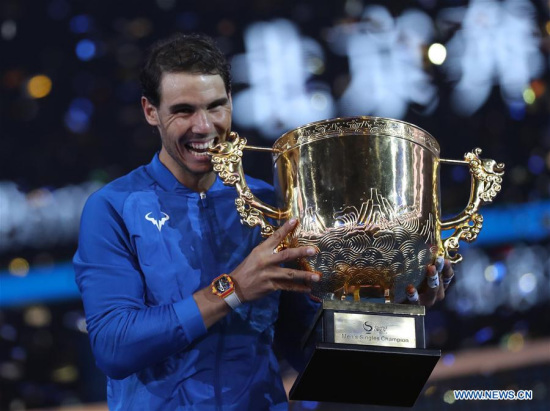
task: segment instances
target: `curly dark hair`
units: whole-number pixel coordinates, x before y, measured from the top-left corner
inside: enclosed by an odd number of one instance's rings
[[[230,65],[224,55],[211,37],[203,34],[186,34],[178,33],[155,43],[151,48],[140,75],[140,80],[142,88],[142,95],[148,99],[151,104],[158,107],[161,99],[160,92],[161,75],[166,72],[171,73],[184,72],[198,74],[221,75],[227,93],[231,93],[231,82]]]

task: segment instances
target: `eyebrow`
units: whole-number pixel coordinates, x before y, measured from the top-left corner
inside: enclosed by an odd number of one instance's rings
[[[197,108],[194,105],[186,103],[180,103],[174,105],[170,107],[170,113],[175,113],[182,110],[189,110],[193,111]],[[227,104],[227,102],[230,100],[226,97],[222,97],[211,102],[207,105],[207,109]]]

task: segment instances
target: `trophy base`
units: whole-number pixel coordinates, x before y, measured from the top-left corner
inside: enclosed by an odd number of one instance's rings
[[[311,352],[306,367],[299,375],[289,393],[289,400],[314,401],[411,407],[413,406],[441,355],[439,350],[425,350],[423,322],[424,307],[393,304],[352,303],[344,301],[323,301],[313,327],[304,340],[304,349]]]
[[[369,347],[347,344],[317,343],[305,369],[298,377],[290,391],[289,400],[313,401],[410,407],[414,404],[441,355],[439,350]]]

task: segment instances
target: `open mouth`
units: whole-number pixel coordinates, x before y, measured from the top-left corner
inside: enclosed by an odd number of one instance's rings
[[[213,147],[215,142],[214,138],[204,141],[192,141],[184,145],[190,153],[196,156],[201,157],[208,157],[208,152],[209,148]]]

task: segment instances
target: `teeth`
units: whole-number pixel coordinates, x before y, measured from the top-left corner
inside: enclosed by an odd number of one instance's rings
[[[188,143],[189,146],[194,149],[201,150],[207,149],[213,147],[214,143],[214,139],[204,142],[192,142]]]

